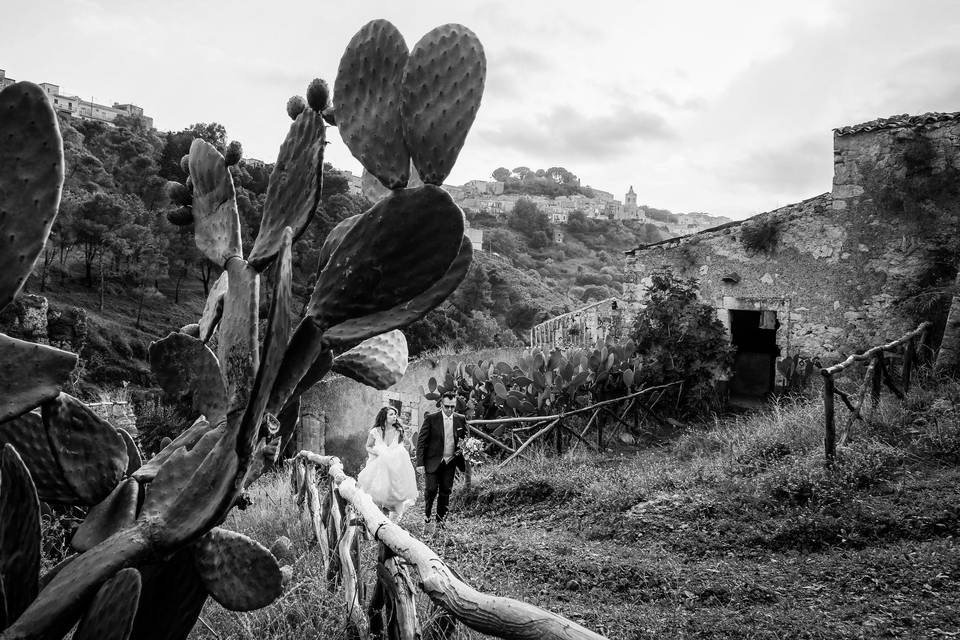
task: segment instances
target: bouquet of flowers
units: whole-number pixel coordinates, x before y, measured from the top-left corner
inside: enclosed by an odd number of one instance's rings
[[[472,465],[479,465],[489,461],[489,458],[485,451],[486,446],[484,442],[478,438],[472,437],[467,437],[460,440],[458,447],[459,451],[466,461]]]

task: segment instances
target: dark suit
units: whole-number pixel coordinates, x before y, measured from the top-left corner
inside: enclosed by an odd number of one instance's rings
[[[418,433],[416,458],[417,466],[423,466],[426,472],[425,483],[425,515],[429,519],[435,498],[437,503],[436,517],[438,522],[442,522],[445,517],[457,469],[464,470],[465,464],[463,456],[456,451],[460,438],[466,437],[466,421],[462,414],[453,413],[453,440],[454,456],[447,462],[443,462],[444,442],[444,427],[442,410],[425,416]]]

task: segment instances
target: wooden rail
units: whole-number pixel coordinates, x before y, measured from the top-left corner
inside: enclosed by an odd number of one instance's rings
[[[835,458],[837,441],[834,396],[839,395],[850,412],[850,416],[841,435],[841,442],[845,444],[852,436],[852,429],[857,418],[862,420],[868,389],[871,403],[876,406],[880,397],[883,384],[900,399],[911,387],[913,369],[918,358],[918,348],[923,346],[932,323],[927,321],[894,341],[873,347],[862,353],[852,355],[841,362],[826,368],[822,368],[820,372],[824,379],[823,394],[825,427],[824,438],[825,456],[829,464]],[[853,395],[837,389],[835,376],[857,362],[868,362],[861,384]],[[900,381],[896,381],[886,365],[885,355],[901,346],[905,346]]]
[[[485,594],[470,587],[433,551],[383,514],[369,495],[360,489],[354,479],[346,475],[339,458],[302,451],[294,459],[292,482],[301,507],[306,503],[331,585],[340,577],[348,612],[348,625],[351,636],[363,640],[386,631],[387,637],[413,640],[420,637],[413,586],[418,585],[441,611],[429,635],[435,638],[452,638],[458,621],[479,632],[509,639],[599,640],[603,637],[571,621],[533,605],[509,598]],[[378,544],[377,581],[364,609],[363,586],[359,579],[359,529],[362,525]],[[318,471],[330,478],[329,488],[321,501],[316,480]],[[408,568],[418,577],[414,581]]]

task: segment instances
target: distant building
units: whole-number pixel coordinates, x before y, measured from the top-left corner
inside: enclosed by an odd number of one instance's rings
[[[464,233],[471,242],[474,252],[478,252],[483,250],[482,246],[483,244],[483,230],[479,229],[475,229],[471,227],[468,221],[465,221],[465,226]]]
[[[129,116],[141,118],[149,129],[154,128],[153,118],[145,116],[141,107],[128,103],[123,104],[115,103],[111,106],[104,105],[82,99],[77,96],[66,95],[61,92],[59,85],[44,82],[39,85],[56,111],[66,113],[81,120],[94,121],[112,125],[118,116]],[[13,84],[16,80],[6,77],[5,70],[0,70],[0,89]]]

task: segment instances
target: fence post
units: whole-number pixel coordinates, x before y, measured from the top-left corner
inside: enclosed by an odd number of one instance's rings
[[[871,398],[875,406],[879,402],[882,386],[882,375],[884,366],[883,357],[883,352],[881,351],[874,355],[874,361],[875,365],[873,369],[871,381]]]
[[[909,391],[911,384],[912,369],[916,353],[916,338],[910,338],[906,347],[903,361],[901,383],[905,394]]]
[[[834,417],[834,381],[832,375],[822,368],[821,373],[823,377],[823,395],[824,409],[825,429],[824,442],[825,454],[828,464],[832,462],[835,456],[836,440]]]

